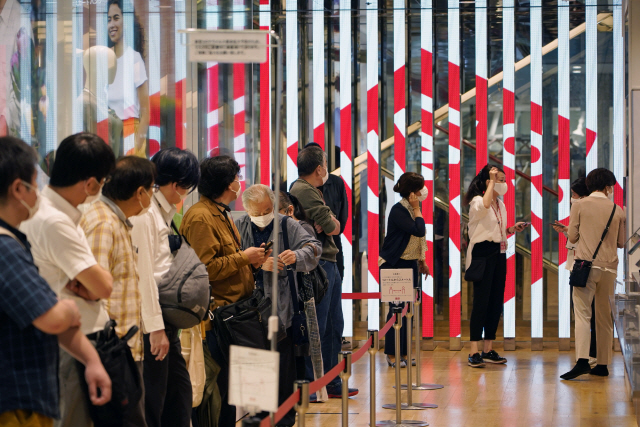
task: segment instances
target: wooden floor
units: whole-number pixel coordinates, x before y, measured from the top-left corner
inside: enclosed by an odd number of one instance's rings
[[[502,352],[499,346],[495,348],[508,359],[507,365],[488,365],[483,369],[474,369],[467,366],[468,342],[463,350],[454,352],[442,347],[422,353],[422,381],[443,384],[445,389],[430,391],[413,391],[414,401],[439,404],[437,409],[403,412],[403,420],[425,420],[432,426],[463,426],[467,427],[518,426],[528,427],[537,426],[585,426],[637,427],[634,410],[625,390],[624,368],[621,353],[615,353],[608,378],[585,375],[573,381],[561,381],[558,376],[572,368],[574,352],[559,352],[556,344],[551,344],[543,351],[532,352],[528,343],[518,344],[515,352]],[[349,426],[369,426],[369,354],[353,366],[353,373],[349,386],[360,388],[360,394],[349,400]],[[381,351],[376,357],[377,420],[395,420],[395,411],[382,409],[382,404],[395,402],[394,369],[388,367]],[[329,402],[312,404],[306,417],[306,426],[341,426],[341,400],[332,398]],[[406,402],[406,392],[402,392],[403,402]],[[404,383],[406,370],[402,369]]]

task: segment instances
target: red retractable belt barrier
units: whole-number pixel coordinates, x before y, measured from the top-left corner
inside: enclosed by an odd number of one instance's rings
[[[380,299],[381,297],[381,293],[379,292],[362,292],[358,293],[342,293],[341,299],[345,300],[349,300],[350,299],[354,300],[371,299]]]
[[[345,369],[345,361],[343,360],[323,376],[309,384],[309,394],[315,393],[328,384]],[[278,409],[275,415],[275,423],[277,424],[296,404],[301,399],[300,390],[296,390]],[[352,357],[352,364],[361,359],[368,350],[372,344],[372,336],[365,343]],[[393,315],[385,325],[381,331],[379,336],[383,336],[394,325],[397,315]],[[260,422],[260,427],[270,427],[270,417],[266,417]],[[401,314],[403,318],[406,314],[409,307],[407,303]],[[342,294],[345,295],[357,295],[355,294]],[[377,293],[379,298],[380,293]]]

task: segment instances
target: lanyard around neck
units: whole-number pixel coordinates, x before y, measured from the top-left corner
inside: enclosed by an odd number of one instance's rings
[[[503,233],[502,222],[501,209],[498,201],[496,201],[497,209],[496,211],[496,208],[492,202],[491,206],[496,216],[498,223],[502,240],[505,241],[507,240],[505,234]]]

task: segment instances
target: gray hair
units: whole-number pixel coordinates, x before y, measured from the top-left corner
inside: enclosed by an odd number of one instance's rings
[[[265,196],[268,196],[272,204],[275,204],[275,195],[273,191],[267,186],[262,184],[254,184],[246,189],[242,194],[242,201],[244,206],[249,207],[264,200]]]

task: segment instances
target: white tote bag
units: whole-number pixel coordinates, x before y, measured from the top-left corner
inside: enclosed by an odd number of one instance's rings
[[[201,323],[189,329],[182,330],[181,337],[182,354],[186,362],[192,386],[192,407],[198,407],[202,401],[206,378]]]

